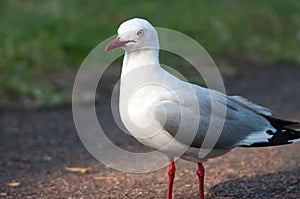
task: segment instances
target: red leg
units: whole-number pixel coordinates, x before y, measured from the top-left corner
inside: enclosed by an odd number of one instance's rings
[[[174,162],[173,161],[169,163],[169,167],[168,174],[169,177],[168,186],[167,199],[172,199],[172,195],[173,183],[175,176],[175,172],[176,170]]]
[[[200,197],[198,198],[203,199],[204,199],[204,173],[205,171],[203,166],[202,163],[198,162],[197,165],[198,163],[197,177],[198,175],[199,183],[199,189]]]

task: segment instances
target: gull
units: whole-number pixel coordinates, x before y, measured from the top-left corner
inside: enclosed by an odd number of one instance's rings
[[[175,158],[180,158],[197,163],[198,168],[196,173],[199,181],[199,199],[204,199],[204,168],[202,163],[211,158],[222,155],[236,147],[259,147],[281,145],[300,141],[300,130],[295,128],[300,123],[274,118],[269,109],[251,102],[241,96],[229,96],[217,91],[186,82],[174,76],[161,67],[159,60],[159,38],[156,30],[146,19],[134,18],[122,23],[118,29],[118,36],[107,44],[105,51],[121,48],[125,51],[122,68],[120,82],[119,108],[121,119],[127,130],[140,142],[161,152],[169,158],[167,199],[172,199],[172,191],[176,168],[174,162]]]

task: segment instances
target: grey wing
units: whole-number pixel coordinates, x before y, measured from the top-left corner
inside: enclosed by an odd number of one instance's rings
[[[215,143],[215,148],[228,149],[241,145],[251,144],[252,142],[263,141],[269,138],[269,135],[265,132],[272,127],[267,119],[259,114],[271,115],[267,108],[259,106],[239,97],[229,97],[221,93],[197,86],[193,86],[200,112],[194,110],[196,109],[185,104],[181,104],[177,101],[167,100],[162,101],[156,105],[155,112],[155,116],[158,121],[160,121],[164,129],[178,141],[184,144],[194,147],[199,148],[202,146],[204,139],[210,140]],[[183,95],[177,93],[180,97],[185,98],[190,96]],[[218,128],[222,122],[224,123],[223,128],[219,129]],[[220,110],[224,110],[225,107],[226,112],[225,116]],[[212,109],[212,103],[214,103],[214,109]]]
[[[231,102],[248,109],[257,113],[258,114],[267,116],[271,116],[272,114],[270,110],[270,109],[267,108],[256,104],[240,96],[228,96],[228,97],[231,101]]]

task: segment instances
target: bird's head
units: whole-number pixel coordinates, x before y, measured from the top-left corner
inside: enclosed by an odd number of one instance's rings
[[[109,51],[116,48],[121,48],[128,52],[143,49],[159,49],[159,43],[157,33],[154,27],[146,20],[138,18],[134,18],[124,22],[119,26],[118,31],[118,35],[115,39],[108,43],[106,47],[105,46],[105,51]]]

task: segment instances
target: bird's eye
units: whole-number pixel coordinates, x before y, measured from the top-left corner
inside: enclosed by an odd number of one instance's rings
[[[138,36],[142,36],[144,33],[144,29],[143,31],[142,29],[138,31],[137,34]]]

